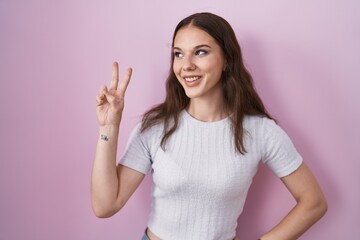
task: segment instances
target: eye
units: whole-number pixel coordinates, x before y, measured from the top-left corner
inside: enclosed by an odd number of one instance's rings
[[[207,53],[207,51],[203,50],[198,50],[194,53],[197,55],[206,55]]]
[[[174,53],[175,58],[182,58],[183,56],[184,55],[180,52],[176,51]]]

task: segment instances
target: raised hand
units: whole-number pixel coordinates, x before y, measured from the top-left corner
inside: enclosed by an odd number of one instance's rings
[[[120,84],[119,83],[119,74],[118,63],[114,61],[112,71],[112,78],[111,83],[109,89],[104,85],[100,88],[99,92],[96,97],[96,110],[99,126],[103,126],[110,125],[118,127],[120,123],[124,106],[124,99],[125,93],[131,77],[132,69],[128,68]]]

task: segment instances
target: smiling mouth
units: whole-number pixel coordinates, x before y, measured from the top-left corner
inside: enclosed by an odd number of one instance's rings
[[[200,79],[202,77],[198,76],[194,76],[190,77],[184,77],[184,80],[187,82],[193,82]]]

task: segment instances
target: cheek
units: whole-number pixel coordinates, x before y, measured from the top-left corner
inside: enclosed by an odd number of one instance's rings
[[[174,75],[178,75],[180,72],[179,71],[179,67],[177,63],[175,62],[177,61],[174,61],[173,66],[172,68],[174,73],[176,74]]]
[[[216,76],[221,75],[223,66],[218,62],[214,62],[214,63],[206,65],[203,69],[210,74],[215,77]]]
[[[175,75],[177,80],[182,84],[181,76],[181,72],[178,67],[177,69],[175,65],[173,68],[174,75]]]
[[[176,77],[177,80],[180,81],[179,79],[180,77],[180,72],[178,66],[174,63],[172,67],[173,72]]]

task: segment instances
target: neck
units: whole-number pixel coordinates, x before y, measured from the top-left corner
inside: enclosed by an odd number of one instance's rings
[[[222,96],[221,98],[213,98],[209,99],[199,98],[195,98],[190,100],[190,103],[187,109],[188,113],[193,117],[201,121],[208,122],[218,121],[225,118],[229,115],[228,112],[225,107],[224,102]]]

